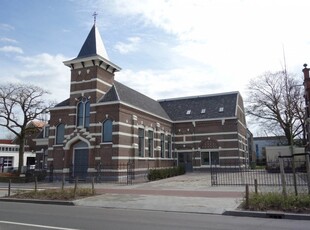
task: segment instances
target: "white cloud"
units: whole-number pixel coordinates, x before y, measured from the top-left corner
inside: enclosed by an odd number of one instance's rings
[[[130,23],[137,23],[133,26],[142,26],[144,31],[154,27],[175,37],[175,41],[169,43],[169,49],[173,51],[171,58],[171,69],[166,72],[167,78],[174,73],[173,69],[183,69],[182,65],[189,64],[183,61],[178,63],[178,60],[187,59],[189,63],[197,63],[192,66],[190,75],[198,79],[203,75],[221,82],[217,85],[226,85],[225,89],[222,87],[217,89],[228,91],[236,89],[244,93],[250,78],[256,77],[267,70],[274,71],[282,69],[284,60],[283,53],[284,48],[288,69],[300,73],[303,63],[309,61],[310,55],[310,35],[305,24],[308,20],[310,2],[305,0],[289,1],[282,0],[268,1],[249,1],[231,0],[227,1],[221,0],[216,1],[206,0],[147,0],[143,1],[135,0],[130,1],[120,0],[114,3],[113,10],[121,17],[127,18]],[[188,84],[188,79],[180,78],[177,82],[185,88]],[[158,40],[164,37],[157,31]],[[162,66],[158,65],[158,70],[153,73],[159,73]],[[149,78],[157,79],[152,73]],[[158,52],[167,52],[167,50],[158,50]]]
[[[0,23],[0,30],[13,30],[16,29],[12,26],[8,24],[2,23]]]
[[[20,63],[21,68],[17,71],[13,72],[7,79],[14,82],[25,82],[33,84],[41,87],[47,90],[51,93],[47,98],[60,102],[68,98],[70,89],[70,69],[61,62],[70,59],[60,54],[54,56],[46,53],[42,53],[34,56],[19,56],[17,59]]]
[[[221,79],[215,79],[212,75],[208,75],[207,71],[202,71],[195,68],[186,67],[184,68],[172,69],[168,71],[146,69],[135,72],[131,70],[127,69],[120,72],[116,74],[116,80],[121,82],[126,85],[152,98],[157,99],[161,99],[179,97],[201,95],[216,93],[219,93],[227,90]]]
[[[136,51],[140,42],[141,39],[138,37],[132,37],[128,38],[126,43],[122,42],[119,42],[113,47],[117,50],[122,54],[126,54],[130,52]]]
[[[11,53],[16,53],[23,54],[23,52],[22,48],[14,46],[2,46],[4,47],[0,47],[0,52]]]
[[[18,42],[14,39],[9,38],[5,37],[1,38],[0,37],[0,42],[5,42],[12,43],[16,43]]]

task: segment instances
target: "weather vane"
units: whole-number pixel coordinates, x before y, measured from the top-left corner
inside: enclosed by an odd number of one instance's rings
[[[96,24],[96,16],[99,15],[95,12],[97,11],[95,11],[92,16],[94,17],[94,24]]]

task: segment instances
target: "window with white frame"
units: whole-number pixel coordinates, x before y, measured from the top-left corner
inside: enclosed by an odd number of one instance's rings
[[[219,165],[219,153],[217,152],[213,152],[209,151],[211,152],[202,152],[201,155],[201,164],[204,165],[208,166],[215,165]]]
[[[62,123],[61,123],[57,125],[56,130],[56,144],[63,144],[65,131],[65,125]]]
[[[77,126],[80,127],[89,128],[90,120],[90,103],[88,99],[84,97],[78,102],[77,107]]]
[[[113,127],[112,120],[108,119],[106,120],[105,120],[102,126],[102,142],[112,142],[112,135]]]
[[[3,160],[3,166],[6,167],[12,167],[13,165],[13,157],[4,157]]]

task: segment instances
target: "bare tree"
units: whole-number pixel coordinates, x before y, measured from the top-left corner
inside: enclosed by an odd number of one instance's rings
[[[43,97],[49,93],[47,91],[39,87],[33,85],[23,84],[4,84],[0,85],[0,125],[6,128],[10,131],[15,134],[19,141],[19,157],[18,172],[20,175],[23,164],[23,160],[25,143],[26,133],[32,132],[33,126],[27,126],[28,123],[38,118],[42,114],[46,112],[49,107]]]
[[[249,93],[246,101],[247,105],[246,109],[248,114],[258,119],[257,120],[264,129],[276,135],[280,133],[285,135],[289,145],[293,144],[294,138],[302,136],[303,142],[305,142],[304,117],[305,116],[303,94],[303,88],[300,87],[302,82],[297,79],[294,75],[289,74],[285,71],[274,72],[267,72],[255,79],[251,80],[248,87]]]

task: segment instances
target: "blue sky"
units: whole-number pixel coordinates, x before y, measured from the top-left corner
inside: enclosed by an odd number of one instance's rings
[[[70,70],[61,62],[76,57],[93,23],[92,12],[97,11],[97,24],[110,60],[123,69],[115,76],[117,80],[155,99],[218,93],[239,90],[246,100],[246,86],[251,78],[255,78],[265,72],[281,70],[283,66],[283,49],[285,53],[288,70],[301,76],[302,65],[306,62],[310,63],[309,1],[305,0],[280,1],[272,0],[169,0],[8,0],[0,0],[0,82],[19,82],[32,83],[47,89],[51,92],[50,98],[59,101],[69,96]]]

